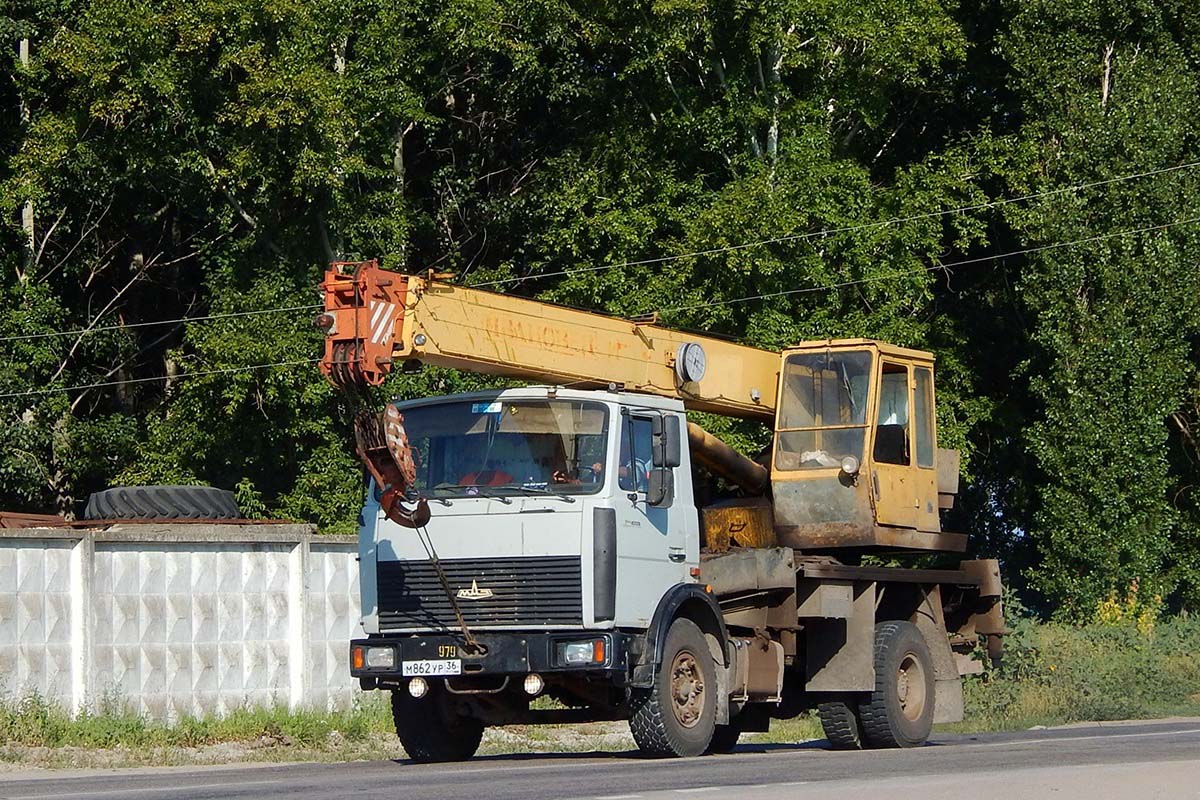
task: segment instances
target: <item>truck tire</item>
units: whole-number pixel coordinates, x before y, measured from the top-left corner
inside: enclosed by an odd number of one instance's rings
[[[206,486],[132,486],[112,488],[91,494],[84,509],[83,518],[95,520],[104,519],[238,519],[242,517],[232,492]]]
[[[631,732],[640,750],[647,755],[684,757],[701,755],[708,749],[714,733],[717,683],[715,663],[704,634],[694,623],[686,619],[675,619],[668,630],[660,664],[651,689],[636,690],[632,698]]]
[[[863,748],[861,722],[856,704],[840,700],[821,703],[817,706],[817,714],[827,739],[834,750],[859,750]]]
[[[732,720],[729,724],[719,724],[715,725],[713,734],[708,747],[705,752],[711,754],[728,754],[733,752],[739,740],[742,730],[741,724],[736,720]]]
[[[914,747],[924,745],[931,731],[934,713],[934,676],[931,655],[923,636],[914,624],[904,621],[888,621],[877,624],[875,631],[874,658],[876,688],[859,707],[864,739],[868,745],[878,748]]]
[[[481,721],[456,714],[447,701],[447,693],[440,683],[431,682],[429,694],[420,699],[411,698],[406,689],[393,690],[392,695],[392,713],[396,733],[405,751],[412,760],[419,763],[434,763],[463,761],[472,757],[479,747],[485,726]]]

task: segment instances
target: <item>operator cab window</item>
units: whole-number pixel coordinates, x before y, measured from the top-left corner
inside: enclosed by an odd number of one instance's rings
[[[622,416],[622,422],[618,468],[618,483],[621,490],[633,492],[647,492],[651,464],[652,428],[650,418],[627,414]]]
[[[914,369],[915,380],[914,416],[917,465],[922,468],[931,468],[935,467],[934,454],[934,414],[932,392],[933,385],[932,372],[928,367],[918,367]]]
[[[910,465],[910,448],[908,432],[909,406],[908,368],[903,365],[890,364],[885,362],[883,366],[873,459],[879,463],[902,465]]]
[[[873,364],[871,354],[864,351],[826,351],[822,352],[803,352],[788,356],[784,364],[781,404],[776,441],[775,468],[781,471],[806,470],[838,468],[847,456],[862,460],[868,421],[867,410]]]

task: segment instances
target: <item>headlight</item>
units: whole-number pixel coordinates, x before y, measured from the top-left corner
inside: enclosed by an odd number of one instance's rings
[[[591,640],[572,642],[560,642],[557,646],[558,663],[568,666],[578,666],[592,664],[603,664],[606,659],[606,641],[603,637]]]
[[[385,647],[355,646],[352,653],[352,664],[355,669],[387,670],[394,669],[396,664],[396,655],[393,647]]]
[[[393,669],[395,666],[395,652],[393,648],[377,648],[373,647],[367,649],[366,659],[367,667],[373,669]]]

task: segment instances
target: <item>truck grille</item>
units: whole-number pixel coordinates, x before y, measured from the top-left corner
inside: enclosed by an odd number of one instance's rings
[[[539,626],[580,624],[582,620],[581,569],[579,556],[548,556],[486,559],[455,559],[440,561],[468,626],[530,625]],[[377,565],[379,619],[382,630],[457,628],[454,612],[431,563],[424,561],[379,561]],[[471,592],[473,585],[478,590],[476,598],[457,598],[459,591]]]

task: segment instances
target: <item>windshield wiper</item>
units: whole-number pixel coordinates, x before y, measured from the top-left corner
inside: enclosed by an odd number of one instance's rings
[[[576,503],[576,498],[553,491],[547,488],[543,488],[524,486],[507,486],[504,488],[511,488],[531,494],[542,496],[549,496],[557,498],[569,503]]]
[[[840,364],[842,376],[843,386],[846,392],[850,406],[852,415],[857,419],[857,408],[845,363],[841,362]]]
[[[434,487],[434,491],[457,490],[457,491],[468,490],[475,490],[474,494],[459,495],[468,497],[475,496],[498,500],[505,504],[512,504],[511,498],[503,495],[488,491],[488,487],[471,484],[442,484]]]

